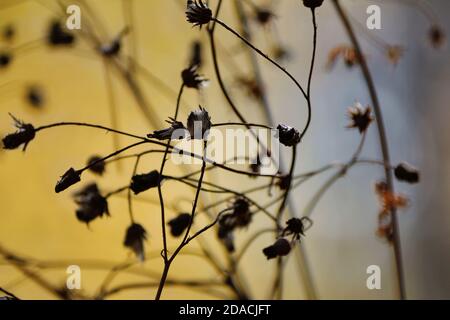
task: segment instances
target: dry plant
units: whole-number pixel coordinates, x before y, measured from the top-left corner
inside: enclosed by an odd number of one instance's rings
[[[107,166],[128,159],[135,161],[129,183],[104,192],[94,183],[83,186],[74,194],[77,220],[88,225],[96,219],[110,215],[108,201],[113,197],[125,195],[128,201],[129,225],[124,228],[124,245],[135,253],[136,259],[114,266],[96,261],[79,262],[84,268],[107,269],[108,273],[95,295],[88,295],[52,285],[41,273],[46,269],[67,267],[66,261],[46,261],[22,256],[0,246],[0,253],[4,262],[17,268],[28,278],[61,299],[105,299],[116,293],[137,288],[153,288],[156,300],[162,298],[166,286],[183,286],[204,292],[218,298],[251,299],[251,292],[240,274],[240,262],[260,236],[271,232],[275,239],[260,252],[270,259],[275,259],[277,267],[272,280],[270,298],[283,299],[283,275],[287,259],[294,249],[299,251],[297,264],[310,299],[317,298],[306,254],[300,241],[312,226],[314,209],[326,192],[355,166],[363,164],[384,168],[384,176],[374,187],[380,203],[377,234],[393,247],[400,299],[406,299],[406,290],[397,213],[409,200],[395,191],[394,180],[411,183],[419,182],[419,171],[405,163],[391,164],[382,111],[375,84],[357,35],[360,31],[386,54],[387,59],[395,65],[404,51],[400,46],[386,44],[352,19],[342,6],[340,0],[291,0],[299,10],[309,10],[311,18],[313,51],[309,63],[307,84],[301,84],[291,72],[282,65],[284,60],[292,58],[290,51],[282,42],[275,27],[267,29],[272,53],[266,54],[252,41],[254,29],[275,25],[275,3],[266,6],[254,0],[212,1],[195,0],[177,1],[185,10],[187,23],[193,24],[192,32],[206,32],[215,74],[207,76],[219,85],[225,101],[222,107],[229,107],[236,116],[237,122],[222,122],[209,116],[210,106],[193,107],[187,119],[180,119],[179,110],[186,90],[197,90],[200,96],[206,93],[205,84],[209,81],[201,74],[203,60],[202,51],[204,42],[195,42],[192,47],[190,62],[182,72],[179,84],[167,84],[139,63],[133,54],[123,54],[124,46],[134,53],[132,1],[123,1],[126,26],[106,43],[103,30],[96,13],[90,7],[88,1],[75,1],[89,17],[79,33],[67,31],[62,24],[66,5],[57,1],[61,10],[58,17],[51,23],[45,39],[2,50],[0,54],[0,67],[9,68],[22,53],[42,45],[61,47],[78,54],[86,54],[73,46],[76,41],[85,41],[105,65],[105,80],[110,93],[111,127],[81,122],[60,122],[43,125],[30,124],[12,116],[17,131],[3,137],[4,149],[27,149],[42,131],[69,129],[75,126],[102,133],[106,131],[114,135],[115,151],[106,155],[86,155],[87,164],[66,169],[55,186],[55,192],[60,193],[80,183],[86,170],[101,176],[108,174]],[[302,160],[299,155],[314,115],[314,93],[312,87],[320,27],[317,22],[317,13],[325,3],[334,7],[351,40],[348,44],[338,45],[329,54],[329,68],[342,58],[348,67],[361,68],[371,99],[366,107],[358,103],[348,109],[349,127],[360,135],[360,142],[346,162],[334,163],[300,174],[295,174],[295,167]],[[259,65],[259,59],[271,65],[298,89],[298,108],[307,108],[307,117],[299,128],[272,123],[271,110]],[[258,143],[257,158],[248,168],[231,166],[232,161],[219,162],[207,156],[209,131],[214,128],[244,126]],[[119,130],[112,84],[112,72],[123,80],[149,124],[156,129],[147,136]],[[133,214],[133,203],[137,195],[151,189],[157,190],[160,209],[161,234],[163,246],[150,252],[146,250],[147,231]],[[183,254],[199,256],[212,266],[218,275],[212,280],[173,279],[170,275],[171,267],[178,256]],[[189,186],[195,191],[190,210],[168,220],[163,181]],[[230,71],[242,91],[262,107],[267,116],[267,124],[252,123],[233,99],[229,85],[222,76],[222,68]],[[254,129],[275,131],[280,144],[291,151],[289,166],[284,169],[280,158],[280,171],[272,173],[261,173],[261,162],[267,160],[276,163],[269,147],[260,140]],[[165,126],[160,123],[136,75],[141,75],[174,101],[174,109]],[[293,209],[291,191],[320,174],[335,171],[306,204],[303,213]],[[252,75],[245,75],[216,35],[217,28],[222,28],[237,39],[248,54]],[[240,179],[256,179],[264,182],[247,190],[237,190],[217,182],[206,180],[207,173],[214,170],[226,171]],[[441,47],[445,36],[431,10],[420,1],[398,1],[416,7],[431,19],[430,42],[433,47]],[[175,152],[200,161],[201,169],[192,171],[190,165],[183,165],[184,175],[173,175],[165,167]],[[381,152],[379,160],[362,157],[368,127],[373,124],[377,127]],[[256,219],[268,219],[272,226],[248,235],[248,240],[240,247],[235,246],[234,237],[237,230],[245,230]],[[25,97],[33,107],[40,109],[45,105],[45,89],[34,84],[26,88]],[[140,262],[150,258],[161,258],[165,265],[160,275],[133,268]],[[227,259],[224,265],[201,238],[208,234],[219,239]],[[146,277],[145,281],[129,283],[114,287],[110,285],[119,274],[125,272]],[[139,165],[146,157],[162,155],[160,166],[149,172],[139,173]],[[220,16],[223,5],[232,7],[240,23],[239,32]],[[201,153],[180,149],[174,140],[189,140],[201,143]],[[201,196],[208,193],[222,195],[221,201],[202,203]],[[14,38],[14,25],[9,25],[2,30],[5,41]],[[271,200],[262,204],[252,196],[258,193],[267,193]],[[131,144],[119,148],[119,136],[134,140]],[[180,238],[177,246],[169,248],[168,237]],[[196,223],[200,214],[210,220],[204,225]],[[5,289],[0,289],[9,300],[18,298]],[[190,248],[192,241],[197,241],[200,250]],[[146,147],[143,151],[129,153],[138,147]],[[219,61],[218,52],[224,53],[224,61]],[[219,288],[229,288],[225,295]]]

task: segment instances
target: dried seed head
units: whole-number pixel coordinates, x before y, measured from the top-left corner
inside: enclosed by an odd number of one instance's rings
[[[435,49],[439,49],[444,44],[445,40],[445,34],[441,27],[437,25],[433,25],[430,29],[429,34],[429,39],[431,44]]]
[[[189,65],[192,66],[198,66],[199,69],[202,65],[203,61],[202,49],[202,46],[200,41],[194,41],[192,44],[191,52],[191,56]]]
[[[323,0],[303,0],[303,2],[304,6],[309,8],[314,9],[321,6],[323,2]]]
[[[11,114],[10,115],[14,121],[14,126],[18,129],[15,133],[9,134],[3,138],[3,148],[11,150],[15,149],[23,145],[23,151],[25,151],[28,143],[34,139],[36,131],[33,125],[24,123],[16,118]]]
[[[394,64],[392,65],[397,65],[404,53],[404,48],[401,46],[397,46],[391,45],[393,46],[388,46],[386,52],[387,57],[390,63]]]
[[[275,45],[275,46],[271,48],[272,54],[275,60],[279,61],[288,60],[291,58],[291,52],[285,47],[281,45]]]
[[[191,215],[188,213],[181,213],[175,218],[174,218],[168,222],[172,236],[177,237],[178,237],[183,234],[183,233],[188,227],[191,221]]]
[[[96,155],[89,157],[87,164],[89,166],[89,170],[95,174],[102,176],[105,171],[105,162],[103,161],[101,156]]]
[[[55,46],[66,46],[71,45],[74,43],[75,39],[74,35],[66,31],[61,25],[59,21],[55,21],[51,23],[48,36],[48,40],[47,38],[49,44]]]
[[[136,175],[132,177],[132,181],[130,185],[130,188],[136,195],[149,189],[157,187],[161,181],[162,180],[158,171],[154,170],[146,174],[144,174]]]
[[[10,24],[8,24],[3,28],[2,33],[3,38],[7,41],[12,41],[14,38],[16,33],[15,30],[14,26]]]
[[[1,52],[0,55],[0,68],[4,68],[8,66],[12,60],[12,55],[9,53],[5,52]]]
[[[208,24],[212,19],[212,12],[205,3],[201,0],[187,0],[187,4],[186,15],[187,21],[195,26],[199,26],[201,28],[204,24]]]
[[[277,128],[279,136],[279,140],[283,145],[288,146],[293,146],[299,143],[300,141],[300,135],[298,131],[294,128],[283,124],[279,124]]]
[[[189,115],[187,121],[187,128],[189,132],[191,139],[195,139],[199,140],[206,139],[212,124],[211,119],[207,111],[200,106],[198,110],[192,111]]]
[[[291,181],[291,179],[290,175],[284,175],[280,177],[276,183],[276,184],[280,189],[281,190],[286,190],[289,188]]]
[[[196,89],[200,89],[205,86],[208,82],[208,80],[202,76],[201,76],[197,73],[198,67],[198,65],[191,65],[190,67],[182,71],[181,75],[182,77],[183,83],[186,87]]]
[[[250,205],[248,201],[246,199],[242,198],[236,198],[233,204],[233,210],[232,215],[235,221],[234,223],[235,227],[245,227],[249,225],[251,223],[252,219],[252,214],[250,211]]]
[[[64,173],[64,174],[57,183],[55,187],[55,193],[59,193],[65,190],[73,185],[77,183],[81,180],[80,176],[81,172],[74,170],[76,169],[70,168],[69,170]]]
[[[143,226],[134,222],[132,225],[128,227],[125,238],[124,242],[124,246],[130,248],[141,261],[145,260],[144,242],[147,238],[147,233]]]
[[[108,205],[106,198],[101,195],[99,190],[97,184],[93,183],[88,185],[78,192],[74,194],[74,200],[79,206],[76,211],[76,215],[79,221],[89,224],[90,222],[99,217],[103,217],[104,213],[109,216]]]
[[[170,124],[170,127],[165,129],[159,130],[154,131],[152,134],[148,134],[147,136],[148,138],[152,138],[160,140],[180,140],[185,138],[187,134],[186,132],[186,128],[184,126],[182,122],[177,121],[173,118],[169,118],[166,122]]]
[[[33,85],[33,86],[28,87],[26,93],[25,98],[28,103],[33,107],[37,108],[41,108],[44,104],[45,100],[42,88],[38,87],[40,86]]]
[[[287,239],[283,238],[278,238],[274,244],[263,249],[263,253],[267,258],[269,260],[274,258],[279,257],[285,256],[289,254],[291,250],[291,245],[289,241]]]
[[[364,133],[366,131],[373,119],[371,115],[371,109],[368,105],[365,110],[360,103],[356,103],[354,106],[349,108],[348,110],[348,114],[351,121],[351,123],[346,127],[349,128],[356,128],[358,129],[360,133]]]
[[[286,222],[287,225],[286,229],[285,227],[286,232],[300,235],[304,235],[304,225],[302,220],[297,218],[292,218]]]
[[[406,163],[400,163],[395,167],[394,172],[394,173],[396,177],[399,181],[404,181],[410,183],[418,183],[420,179],[420,174],[418,170],[410,165]]]
[[[260,23],[261,25],[265,25],[269,23],[275,16],[275,15],[271,10],[262,8],[257,8],[255,13],[255,17],[259,24]]]

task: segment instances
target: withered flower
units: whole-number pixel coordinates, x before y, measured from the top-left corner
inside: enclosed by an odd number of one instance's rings
[[[397,46],[391,45],[386,48],[387,59],[388,57],[389,62],[393,64],[393,65],[397,65],[404,53],[404,48],[401,46]]]
[[[200,89],[206,85],[208,81],[207,79],[197,73],[198,67],[198,65],[192,65],[188,68],[183,70],[181,74],[183,82],[186,87],[196,89]]]
[[[134,222],[132,225],[128,227],[125,238],[124,242],[124,246],[130,248],[141,261],[145,261],[144,241],[147,240],[147,233],[143,226]]]
[[[249,202],[245,199],[241,197],[240,197],[236,199],[235,200],[233,204],[233,211],[231,215],[233,216],[234,222],[235,227],[245,227],[249,225],[252,219],[252,214],[250,211],[250,206]]]
[[[170,124],[170,127],[165,129],[159,130],[154,131],[152,134],[148,134],[147,137],[149,138],[153,138],[159,140],[180,140],[186,137],[186,129],[183,124],[182,122],[177,121],[172,118],[168,118],[170,119],[165,121]]]
[[[1,52],[0,55],[0,68],[3,68],[8,66],[12,60],[12,58],[13,58],[11,54],[6,52]]]
[[[286,146],[293,146],[299,143],[300,141],[300,133],[294,128],[283,124],[279,124],[277,128],[280,142],[281,143]]]
[[[280,238],[276,240],[274,244],[263,249],[263,253],[267,258],[269,260],[274,258],[279,257],[285,256],[289,254],[291,250],[291,245],[289,241],[284,238]]]
[[[158,186],[162,179],[160,176],[159,172],[156,170],[154,170],[146,174],[144,174],[136,175],[132,177],[132,181],[130,185],[130,188],[136,195],[149,189],[154,188]]]
[[[357,64],[358,62],[358,57],[356,51],[353,47],[345,45],[341,45],[336,47],[331,50],[328,56],[327,68],[331,70],[339,57],[342,57],[346,66],[350,68]]]
[[[88,224],[95,219],[99,217],[101,218],[105,214],[109,217],[109,213],[107,199],[101,195],[99,190],[97,184],[91,183],[78,192],[74,194],[74,200],[79,206],[76,211],[76,215],[79,221]]]
[[[45,101],[43,92],[41,88],[37,86],[34,85],[27,88],[25,99],[33,107],[38,108],[42,107]]]
[[[314,9],[321,6],[323,2],[323,0],[303,0],[303,2],[304,6],[309,8]]]
[[[201,0],[187,0],[187,4],[186,15],[187,21],[195,26],[199,26],[200,28],[204,25],[209,23],[212,19],[212,12],[205,3]]]
[[[76,169],[70,168],[71,169],[67,170],[57,183],[55,187],[55,193],[59,193],[65,190],[73,185],[77,183],[81,180],[80,176],[81,172],[74,170]]]
[[[192,111],[189,115],[187,121],[187,128],[189,132],[191,139],[197,139],[199,140],[206,139],[212,124],[211,119],[208,112],[200,106],[198,110]]]
[[[291,182],[291,178],[290,175],[286,174],[286,175],[281,176],[276,183],[276,184],[280,189],[281,190],[287,190],[289,187]]]
[[[403,195],[393,193],[389,188],[385,181],[381,181],[376,183],[375,187],[375,191],[378,196],[380,204],[380,209],[379,213],[378,218],[379,223],[377,233],[381,237],[387,239],[388,241],[392,241],[393,229],[391,212],[394,210],[399,209],[406,207],[408,203],[408,199]]]
[[[261,99],[263,94],[263,90],[256,80],[252,78],[242,77],[242,76],[237,78],[237,80],[238,84],[242,86],[245,90],[248,96],[252,97],[256,99]]]
[[[59,46],[71,45],[74,43],[75,39],[74,35],[68,32],[61,26],[60,22],[56,21],[55,21],[51,23],[49,32],[48,37],[48,42],[50,45]]]
[[[89,166],[89,170],[93,173],[102,176],[105,171],[105,162],[103,161],[101,156],[95,155],[93,156],[92,156],[88,159],[87,164]]]
[[[282,231],[282,236],[286,236],[293,235],[293,240],[300,240],[301,236],[304,236],[305,226],[304,222],[308,221],[308,222],[311,226],[311,221],[308,217],[304,217],[300,219],[298,218],[293,218],[289,219],[286,223],[287,224],[286,228]]]
[[[369,126],[372,121],[374,120],[371,114],[371,109],[368,105],[365,110],[360,103],[356,103],[353,107],[348,108],[348,114],[351,121],[351,123],[346,127],[349,128],[357,128],[361,134],[365,132]]]
[[[395,167],[394,172],[396,178],[400,181],[404,181],[410,183],[418,183],[420,179],[420,174],[418,170],[410,165],[406,163],[400,163]]]
[[[433,25],[430,29],[429,34],[429,39],[431,43],[432,46],[436,49],[441,48],[445,41],[445,36],[444,32],[441,27],[437,25]]]
[[[14,126],[18,129],[15,133],[9,134],[3,138],[3,148],[6,149],[12,150],[17,148],[23,144],[23,151],[25,151],[28,143],[34,139],[36,131],[33,125],[24,123],[16,118],[11,114],[10,115],[14,121]]]
[[[178,237],[183,234],[183,232],[187,229],[190,224],[191,220],[191,215],[188,213],[182,213],[168,222],[172,236],[177,237]]]

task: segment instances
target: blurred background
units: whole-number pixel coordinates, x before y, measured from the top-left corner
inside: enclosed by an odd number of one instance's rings
[[[0,29],[14,28],[12,38],[4,32],[0,45],[0,53],[9,53],[11,60],[0,68],[0,134],[14,131],[8,112],[37,126],[60,121],[79,121],[110,126],[114,123],[120,130],[143,135],[163,126],[163,120],[172,115],[181,81],[180,74],[189,62],[192,41],[201,40],[205,62],[200,72],[210,79],[209,86],[199,94],[195,91],[185,91],[180,118],[184,119],[199,103],[206,106],[215,122],[236,121],[221,92],[214,73],[206,31],[194,28],[184,20],[185,1],[117,0],[54,1],[50,0],[0,0]],[[450,207],[448,199],[450,178],[448,145],[450,133],[447,125],[450,75],[450,57],[446,43],[434,49],[429,38],[430,27],[437,23],[445,34],[450,30],[450,2],[443,0],[417,1],[362,1],[342,0],[342,6],[349,12],[373,74],[384,114],[393,165],[405,160],[420,169],[421,181],[419,185],[396,184],[397,191],[410,197],[409,206],[399,212],[399,218],[407,292],[409,299],[450,299]],[[43,262],[46,268],[31,267],[54,286],[65,285],[67,265],[80,265],[82,272],[82,293],[93,297],[113,266],[134,258],[122,244],[129,221],[126,196],[117,196],[110,200],[111,217],[93,222],[89,228],[77,221],[71,191],[54,194],[54,184],[68,167],[82,168],[91,155],[106,155],[116,149],[112,135],[85,128],[63,127],[40,133],[24,152],[0,150],[0,245],[19,256]],[[314,224],[302,241],[308,260],[318,299],[397,299],[393,254],[390,245],[376,236],[378,204],[373,185],[384,176],[381,168],[370,166],[356,166],[325,195],[314,211]],[[333,6],[327,0],[317,12],[319,30],[317,63],[312,86],[313,120],[310,131],[299,149],[297,173],[309,171],[334,161],[347,161],[359,143],[359,134],[347,129],[346,109],[357,101],[368,106],[371,102],[358,65],[349,68],[339,57],[332,68],[328,67],[331,51],[351,45]],[[297,0],[267,1],[240,2],[248,16],[254,44],[272,56],[284,47],[290,55],[281,61],[302,83],[306,83],[312,45],[311,13]],[[225,81],[241,111],[251,122],[264,123],[268,121],[260,105],[247,92],[237,73],[247,77],[252,73],[249,51],[224,29],[218,27],[216,32],[219,56]],[[135,219],[145,226],[150,235],[146,243],[149,259],[116,277],[110,285],[157,281],[162,270],[160,218],[157,190],[151,190],[134,202]],[[273,122],[302,127],[306,117],[306,106],[297,90],[286,77],[264,61],[259,59]],[[107,44],[131,22],[130,33],[123,37],[121,55],[134,57],[140,67],[136,69],[136,80],[150,109],[152,124],[145,118],[125,79],[100,56],[82,34],[90,28]],[[267,233],[254,243],[240,265],[242,276],[253,298],[268,298],[271,288],[271,277],[277,262],[267,261],[261,250],[273,241],[273,235]],[[81,8],[82,29],[73,31],[77,41],[73,46],[57,48],[47,45],[46,38],[51,21],[62,17],[62,7],[77,3]],[[51,299],[58,298],[2,259],[0,267],[0,286],[25,299]],[[181,255],[172,266],[171,277],[178,279],[218,279],[215,270],[196,255]],[[124,160],[117,165],[111,164],[101,179],[87,172],[82,182],[97,181],[105,193],[128,183],[133,169],[133,161]],[[194,194],[191,188],[167,181],[164,188],[169,218],[190,209]],[[182,286],[167,286],[164,299],[204,299],[233,297],[226,288],[215,288],[215,294]],[[294,258],[290,258],[286,271],[283,297],[287,299],[308,299]],[[299,217],[308,200],[331,174],[327,173],[313,179],[291,193]],[[217,171],[206,174],[207,179],[240,190],[259,185],[260,181]],[[156,288],[151,286],[111,294],[110,299],[153,299]],[[381,6],[382,29],[371,31],[365,28],[366,10],[371,3]],[[376,127],[371,126],[363,152],[365,158],[381,159]],[[234,1],[226,0],[220,19],[241,32]],[[379,265],[382,273],[382,290],[367,290],[368,265]],[[267,219],[259,216],[249,228],[237,234],[237,247],[253,233],[269,225]],[[254,16],[254,5],[271,9],[276,16],[264,26]],[[161,154],[145,157],[137,171],[144,172],[159,168]],[[226,261],[213,232],[203,237],[220,261]],[[395,65],[388,56],[385,44],[404,47],[403,54]],[[41,103],[30,103],[30,87],[34,90]],[[202,206],[217,199],[215,195],[205,195]],[[181,169],[169,162],[167,171],[181,173]],[[266,203],[268,194],[263,192],[254,198]],[[120,137],[116,143],[124,147],[131,140]],[[170,238],[171,247],[179,242]],[[217,1],[210,1],[214,9]]]

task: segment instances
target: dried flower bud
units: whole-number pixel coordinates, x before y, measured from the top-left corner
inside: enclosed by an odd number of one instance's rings
[[[159,173],[156,169],[146,174],[142,174],[133,176],[130,188],[136,195],[140,193],[150,189],[158,186],[162,179]]]
[[[234,222],[234,226],[237,227],[244,227],[249,225],[252,219],[252,214],[250,211],[250,205],[248,201],[246,199],[242,198],[238,198],[234,201],[233,206],[233,210],[232,215],[235,221]]]
[[[291,245],[289,241],[287,239],[283,238],[278,238],[274,244],[263,249],[263,253],[267,258],[269,260],[274,258],[279,257],[285,256],[289,254],[291,250]]]
[[[304,6],[309,8],[314,9],[321,6],[323,2],[323,0],[303,0],[303,2]]]
[[[13,25],[9,24],[3,28],[2,33],[3,38],[7,41],[12,41],[16,33]]]
[[[275,16],[271,10],[262,8],[257,8],[255,15],[256,20],[262,25],[265,25],[269,23]]]
[[[348,111],[349,118],[351,119],[351,123],[346,127],[349,128],[356,128],[358,129],[360,133],[364,133],[366,131],[373,119],[371,115],[371,109],[368,105],[365,110],[360,103],[356,103],[354,106],[349,108]]]
[[[124,246],[125,246],[131,249],[141,261],[145,261],[144,242],[147,238],[147,233],[143,226],[134,222],[127,230],[124,242]]]
[[[261,99],[263,95],[263,90],[256,80],[252,78],[242,77],[238,77],[237,79],[237,83],[244,88],[247,94],[247,95],[256,99]]]
[[[9,134],[3,138],[3,148],[6,149],[12,150],[17,148],[23,144],[23,151],[25,151],[28,143],[34,139],[36,131],[33,125],[24,123],[16,118],[11,114],[10,115],[14,121],[14,126],[18,129],[15,133]]]
[[[12,55],[6,52],[1,52],[0,55],[0,68],[3,68],[8,66],[12,60]]]
[[[289,233],[301,235],[304,235],[304,225],[302,220],[298,218],[291,218],[286,222],[287,226],[285,229],[286,232]]]
[[[404,181],[410,183],[418,183],[420,178],[420,174],[418,170],[410,165],[406,163],[401,163],[395,167],[394,172],[394,173],[396,177],[399,181]]]
[[[33,107],[38,108],[42,107],[45,101],[43,92],[41,88],[37,86],[30,86],[27,90],[26,95],[25,97],[27,102]]]
[[[74,194],[74,200],[79,206],[76,211],[76,215],[79,221],[89,224],[90,222],[99,217],[103,217],[104,213],[109,216],[108,204],[106,198],[101,195],[99,190],[97,184],[93,183],[88,185],[78,192]]]
[[[206,139],[212,124],[211,119],[207,111],[200,106],[199,110],[192,111],[189,115],[187,121],[187,128],[189,132],[191,139],[197,139],[199,140]]]
[[[196,89],[200,89],[206,85],[208,81],[208,80],[201,76],[197,73],[198,67],[198,65],[191,65],[190,67],[182,71],[182,74],[181,74],[183,82],[186,87]]]
[[[101,159],[104,159],[100,156],[96,155],[89,157],[87,164],[89,166],[89,170],[94,173],[101,176],[105,171],[105,162]]]
[[[194,41],[192,44],[191,54],[190,63],[189,65],[192,66],[198,66],[199,69],[201,67],[203,62],[202,53],[202,46],[200,41]]]
[[[168,118],[170,119],[166,122],[170,124],[170,127],[165,129],[159,130],[154,131],[152,134],[148,134],[147,136],[148,138],[152,138],[160,140],[180,140],[185,138],[186,136],[186,129],[183,124],[182,122],[177,121],[172,118]]]
[[[293,146],[299,143],[300,141],[300,136],[299,132],[295,128],[287,126],[288,125],[279,124],[277,128],[279,136],[279,140],[283,145],[288,146]]]
[[[272,53],[273,58],[278,61],[288,60],[291,58],[291,54],[289,50],[287,48],[280,45],[276,45],[271,49]]]
[[[100,50],[101,54],[107,57],[115,56],[116,55],[120,52],[121,46],[121,40],[119,39],[114,39],[113,41],[100,47]]]
[[[186,15],[187,21],[195,26],[199,26],[201,28],[203,24],[208,24],[212,19],[212,12],[205,3],[201,0],[187,0],[187,6]]]
[[[178,237],[183,234],[183,232],[187,229],[190,224],[191,220],[191,215],[188,213],[181,213],[175,218],[174,218],[167,223],[170,227],[172,236],[177,237]]]
[[[388,46],[386,51],[387,57],[390,63],[394,64],[392,65],[397,65],[404,53],[404,48],[401,46],[397,46],[391,45],[393,46]]]
[[[432,46],[436,49],[441,48],[445,41],[445,36],[444,32],[441,27],[437,25],[433,25],[430,30],[429,33],[429,38]]]
[[[74,43],[75,39],[74,35],[64,30],[60,23],[57,21],[55,21],[51,23],[49,32],[48,37],[48,42],[50,45],[59,46],[71,45]]]
[[[64,173],[64,174],[57,183],[55,187],[55,193],[59,193],[65,190],[73,185],[77,183],[81,180],[80,176],[81,172],[77,171],[72,168],[69,169],[69,170]]]
[[[280,189],[281,190],[287,190],[289,187],[291,183],[291,179],[290,175],[284,175],[280,177],[276,183],[276,184]]]

